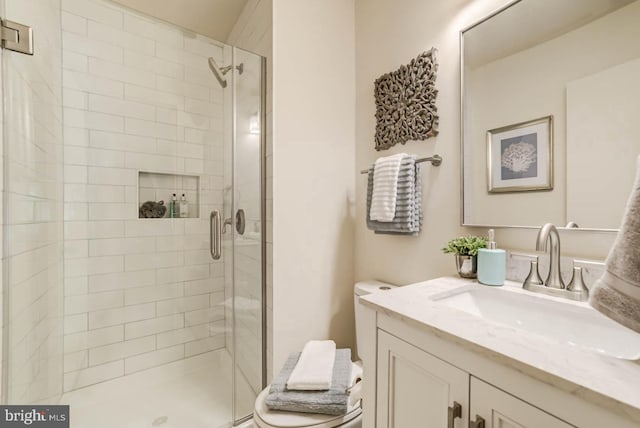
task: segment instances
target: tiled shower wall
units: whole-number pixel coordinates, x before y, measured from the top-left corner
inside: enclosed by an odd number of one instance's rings
[[[7,348],[3,354],[2,364],[6,366],[7,384],[7,396],[1,398],[3,403],[57,402],[62,392],[63,334],[62,330],[63,292],[62,286],[63,272],[62,246],[63,232],[62,142],[61,77],[61,45],[59,17],[61,0],[21,0],[4,2],[3,17],[30,25],[38,29],[35,41],[36,53],[33,57],[10,51],[3,51],[4,140],[2,146],[4,161],[3,181],[5,240],[3,267],[4,298],[10,300],[3,305],[8,312],[3,317]]]
[[[67,391],[194,355],[224,346],[224,269],[222,263],[212,261],[209,254],[208,212],[222,208],[223,92],[208,69],[207,58],[212,55],[220,65],[223,61],[223,49],[213,41],[145,18],[126,9],[97,0],[62,0],[63,51],[65,192],[65,260],[64,387]],[[138,219],[138,196],[137,179],[139,170],[200,176],[200,218],[178,219]]]

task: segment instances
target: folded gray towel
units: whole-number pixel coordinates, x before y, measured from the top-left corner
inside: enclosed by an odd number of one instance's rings
[[[421,230],[423,217],[422,216],[422,194],[420,170],[420,164],[415,164],[415,155],[403,157],[400,169],[398,181],[396,209],[393,221],[389,222],[380,222],[370,220],[369,215],[372,197],[373,181],[373,166],[368,169],[367,201],[366,219],[368,228],[378,234],[409,235],[416,236]]]
[[[627,204],[621,227],[606,262],[606,270],[602,277],[596,281],[590,293],[590,305],[605,315],[640,334],[640,156],[637,162],[638,168],[634,185]]]
[[[266,406],[272,410],[279,410],[308,413],[316,413],[334,415],[341,415],[346,413],[348,408],[349,396],[348,388],[350,387],[352,366],[350,349],[337,349],[336,353],[331,386],[328,391],[299,391],[286,389],[286,383],[300,356],[300,353],[294,353],[290,355],[281,371],[273,381],[268,395],[265,401]]]

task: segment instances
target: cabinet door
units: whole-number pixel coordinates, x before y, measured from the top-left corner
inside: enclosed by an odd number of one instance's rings
[[[377,404],[376,419],[376,428],[467,428],[468,420],[469,374],[381,330],[378,330]],[[452,425],[448,424],[449,407],[453,407],[455,402],[460,405],[460,416],[452,419]]]
[[[470,418],[472,423],[478,421],[478,416],[484,419],[484,428],[568,428],[573,426],[551,415],[536,407],[476,378],[471,377],[471,403]]]

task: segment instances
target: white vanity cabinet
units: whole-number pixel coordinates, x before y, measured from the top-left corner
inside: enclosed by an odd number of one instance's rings
[[[378,333],[377,406],[377,428],[388,428],[445,427],[466,428],[468,423],[469,374],[379,329]],[[453,415],[456,403],[459,408],[459,416]],[[450,417],[455,425],[448,425],[449,412],[453,413]]]
[[[521,427],[568,428],[573,426],[517,398],[422,350],[382,330],[378,330],[377,369],[376,428],[415,428],[419,427],[450,428],[517,428]]]

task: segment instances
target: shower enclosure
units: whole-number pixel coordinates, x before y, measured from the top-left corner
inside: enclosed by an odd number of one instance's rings
[[[34,55],[2,49],[2,261],[2,402],[12,404],[70,404],[72,428],[159,426],[200,428],[228,427],[247,419],[265,382],[264,359],[264,115],[265,59],[255,54],[194,33],[105,0],[0,0],[2,18],[32,27]],[[10,35],[24,41],[27,33]]]

